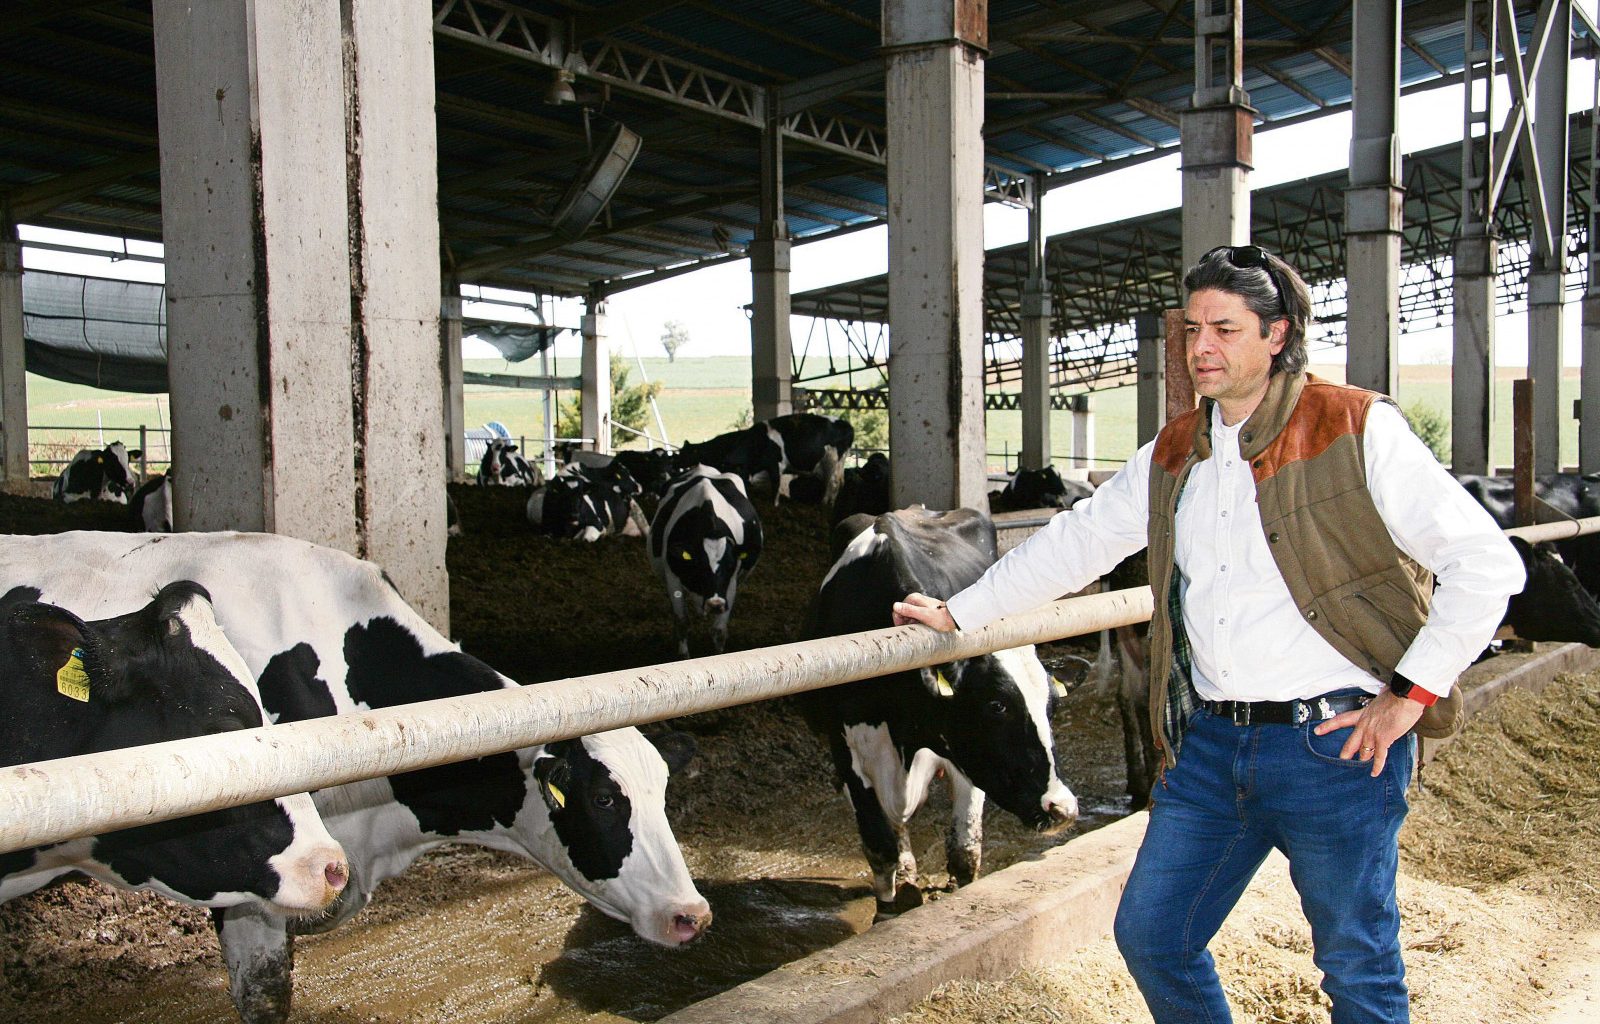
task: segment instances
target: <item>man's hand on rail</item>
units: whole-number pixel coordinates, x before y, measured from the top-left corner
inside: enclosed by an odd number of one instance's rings
[[[956,629],[957,625],[948,610],[944,601],[914,592],[909,594],[901,601],[893,603],[892,615],[895,626],[905,625],[915,622],[924,624],[942,632],[949,632]]]

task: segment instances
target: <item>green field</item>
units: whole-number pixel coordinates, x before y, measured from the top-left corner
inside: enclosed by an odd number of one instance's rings
[[[144,424],[152,465],[166,464],[165,429],[171,422],[166,397],[112,392],[59,382],[28,374],[31,447],[39,476],[55,472],[44,465],[46,459],[66,459],[81,446],[119,439],[134,448],[139,439],[138,428]],[[643,360],[645,373],[665,386],[658,401],[669,441],[700,440],[732,428],[750,409],[749,360],[732,356]],[[506,425],[514,437],[528,438],[527,448],[537,455],[544,432],[542,402],[539,392],[471,385],[466,389],[465,421],[472,428],[494,419]],[[1135,392],[1129,387],[1092,396],[1097,467],[1116,467],[1133,451],[1136,426]],[[1449,366],[1402,367],[1400,397],[1403,407],[1422,402],[1449,419]],[[1021,414],[1013,411],[988,414],[989,468],[994,471],[1013,468],[1021,439]],[[1521,369],[1501,368],[1497,375],[1494,457],[1498,465],[1511,464],[1510,430],[1511,380],[1521,376]],[[1071,446],[1071,413],[1057,412],[1052,415],[1052,446],[1056,457],[1065,466]],[[466,370],[529,375],[539,373],[535,360],[513,367],[499,360],[468,360]],[[1564,415],[1561,449],[1563,466],[1577,463],[1577,422]],[[1578,392],[1579,370],[1569,367],[1562,380],[1560,406],[1567,413]],[[555,375],[577,375],[577,359],[564,359],[551,369]],[[1313,368],[1324,376],[1342,380],[1342,366]],[[629,362],[631,382],[640,380],[637,364]]]

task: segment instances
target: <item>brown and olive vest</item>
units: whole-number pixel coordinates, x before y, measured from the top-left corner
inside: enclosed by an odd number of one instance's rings
[[[1239,436],[1241,454],[1252,466],[1261,525],[1277,567],[1305,621],[1353,664],[1386,683],[1426,620],[1431,594],[1431,573],[1395,547],[1367,489],[1362,436],[1372,403],[1391,400],[1374,392],[1331,383],[1306,374],[1272,375],[1265,397],[1243,426]],[[1190,682],[1174,570],[1176,508],[1187,476],[1196,464],[1210,456],[1211,399],[1195,410],[1169,423],[1157,438],[1150,471],[1149,570],[1155,605],[1150,634],[1150,712],[1156,743],[1168,765],[1175,764],[1183,729],[1196,698]]]

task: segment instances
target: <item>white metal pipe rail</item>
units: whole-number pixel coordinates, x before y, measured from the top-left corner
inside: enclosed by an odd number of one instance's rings
[[[941,634],[918,627],[898,627],[389,708],[9,767],[0,778],[0,853],[310,790],[458,761],[556,740],[803,692],[861,679],[1147,620],[1153,609],[1148,586],[1058,601],[968,633]],[[1531,542],[1562,540],[1600,531],[1600,517],[1506,530]]]
[[[9,767],[0,777],[0,853],[279,796],[448,763],[582,735],[776,697],[1145,620],[1153,610],[1148,586],[1060,601],[971,632],[944,634],[916,626],[899,627],[362,712]]]

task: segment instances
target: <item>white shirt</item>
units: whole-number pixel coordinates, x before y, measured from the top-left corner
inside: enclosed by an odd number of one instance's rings
[[[1192,648],[1194,685],[1203,698],[1254,701],[1306,698],[1349,687],[1375,692],[1384,685],[1338,653],[1301,616],[1268,548],[1258,512],[1254,479],[1237,443],[1242,423],[1226,427],[1216,406],[1211,421],[1213,456],[1194,465],[1182,494],[1176,522],[1175,561],[1181,589],[1184,624]],[[1457,676],[1479,655],[1501,622],[1508,597],[1520,591],[1525,580],[1521,560],[1490,517],[1438,463],[1392,405],[1376,401],[1367,418],[1363,437],[1368,489],[1396,547],[1436,574],[1436,584],[1428,619],[1396,670],[1434,694],[1446,695]],[[973,628],[1079,590],[1146,545],[1152,443],[1142,447],[1120,473],[997,562],[977,582],[948,601],[949,610],[960,627]]]

